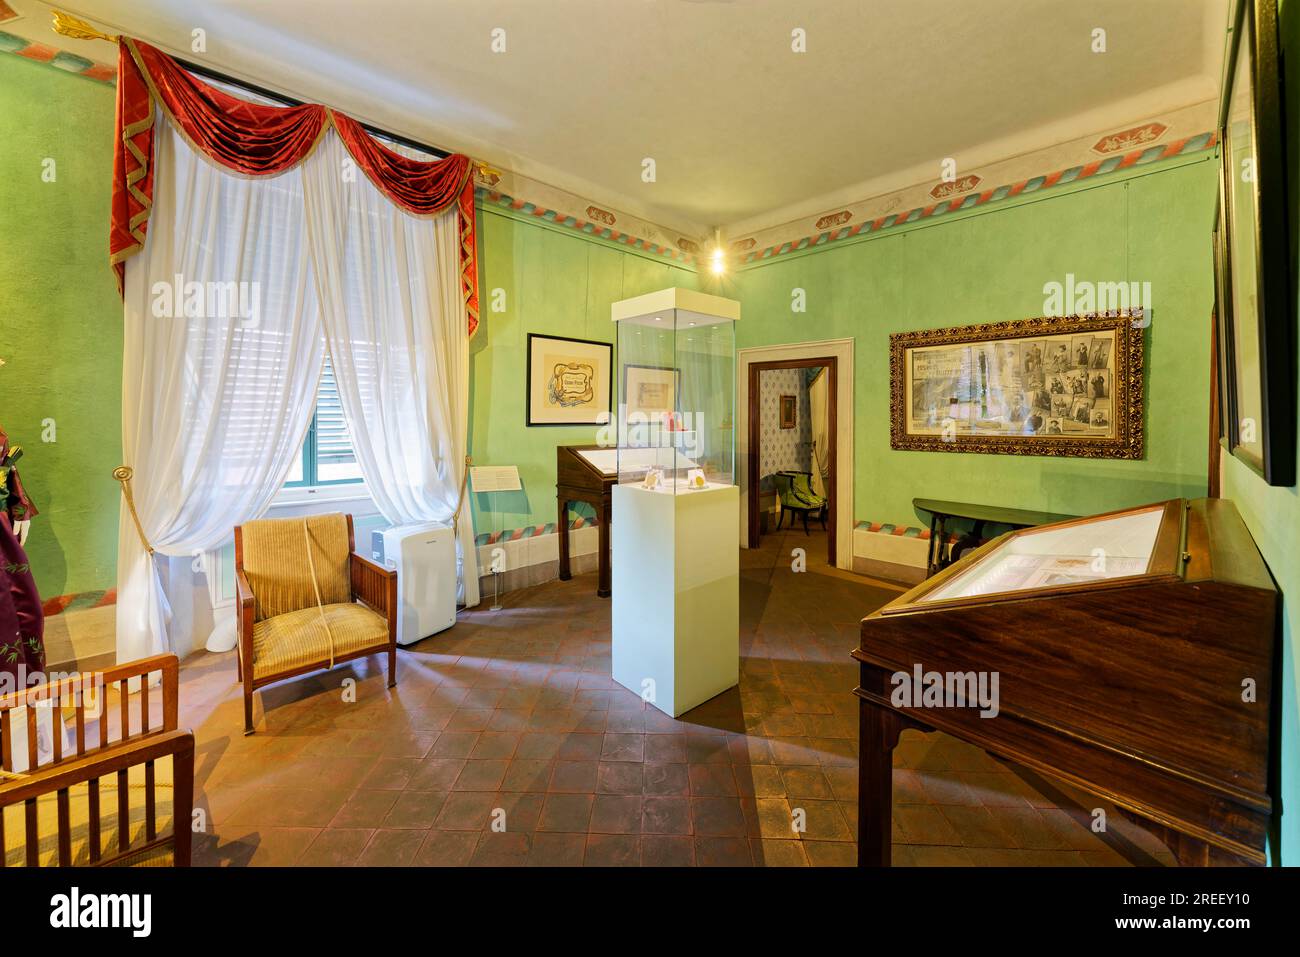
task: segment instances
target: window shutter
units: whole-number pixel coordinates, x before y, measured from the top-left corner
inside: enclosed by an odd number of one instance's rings
[[[338,393],[337,386],[331,364],[327,356],[317,396],[315,429],[316,435],[316,454],[318,469],[323,466],[342,465],[354,465],[356,461]]]

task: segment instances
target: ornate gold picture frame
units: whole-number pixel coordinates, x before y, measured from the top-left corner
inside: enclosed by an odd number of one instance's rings
[[[891,448],[909,450],[1137,459],[1144,455],[1143,380],[1143,330],[1148,323],[1141,309],[1092,315],[1035,318],[890,335],[891,415]]]

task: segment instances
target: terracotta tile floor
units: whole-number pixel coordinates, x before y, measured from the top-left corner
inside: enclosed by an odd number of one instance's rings
[[[594,575],[540,585],[504,595],[504,610],[464,612],[455,628],[399,653],[399,685],[388,691],[379,657],[266,689],[256,695],[257,734],[245,739],[233,655],[199,655],[183,665],[180,721],[198,738],[196,803],[207,812],[208,832],[197,837],[194,862],[207,865],[598,865],[847,866],[856,858],[856,670],[849,657],[860,618],[895,594],[885,586],[824,567],[825,536],[797,531],[767,536],[761,549],[742,551],[741,685],[674,721],[610,680],[609,601],[594,597]],[[1172,863],[1164,845],[1110,808],[1106,835],[1090,831],[1092,801],[945,736],[905,733],[896,752],[894,837],[896,865],[1064,865]],[[792,548],[806,548],[810,570],[791,572]],[[807,829],[797,834],[790,825],[793,810],[803,810]]]

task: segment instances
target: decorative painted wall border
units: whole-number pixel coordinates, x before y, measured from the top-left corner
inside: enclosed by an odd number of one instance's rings
[[[116,86],[117,67],[104,64],[4,31],[0,31],[0,52],[7,52],[37,62],[111,86]]]
[[[635,236],[617,228],[618,219],[615,214],[590,204],[585,207],[585,217],[564,213],[527,200],[516,198],[491,188],[479,185],[475,193],[483,206],[493,206],[518,212],[561,226],[570,228],[590,236],[673,260],[681,265],[694,266],[699,244],[683,237],[678,240],[676,246]]]
[[[45,617],[51,617],[69,611],[103,607],[116,604],[117,596],[115,587],[110,589],[69,594],[54,597],[43,600],[42,607]]]
[[[845,225],[799,239],[767,246],[760,251],[752,238],[736,240],[730,244],[733,253],[742,253],[741,262],[746,265],[772,259],[777,256],[942,215],[946,213],[975,207],[1182,155],[1213,149],[1218,143],[1214,132],[1205,132],[1165,144],[1135,149],[1128,152],[974,193],[969,191],[982,182],[980,177],[972,175],[950,184],[940,185],[954,187],[945,191],[937,187],[930,194],[939,193],[939,197],[965,192],[949,200],[884,215],[849,226]],[[817,219],[817,227],[838,226],[851,218],[851,212],[844,211]],[[1123,136],[1137,131],[1126,131],[1101,140],[1094,149],[1104,153],[1103,146],[1124,141]]]
[[[904,538],[915,538],[928,541],[931,537],[930,529],[913,526],[896,525],[892,523],[872,522],[866,520],[855,522],[854,530],[887,535]],[[960,536],[955,533],[949,533],[945,541],[950,544],[955,543]]]
[[[477,533],[475,537],[475,544],[479,546],[496,544],[506,541],[512,541],[552,534],[556,532],[556,523],[545,523],[514,529]],[[570,520],[570,531],[586,527],[595,527],[598,523],[594,517],[579,516]]]

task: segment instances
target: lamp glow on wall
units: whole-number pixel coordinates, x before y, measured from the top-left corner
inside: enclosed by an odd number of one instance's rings
[[[713,274],[717,276],[723,275],[726,270],[726,258],[720,229],[715,229],[714,238],[714,246],[710,258],[710,269]]]

